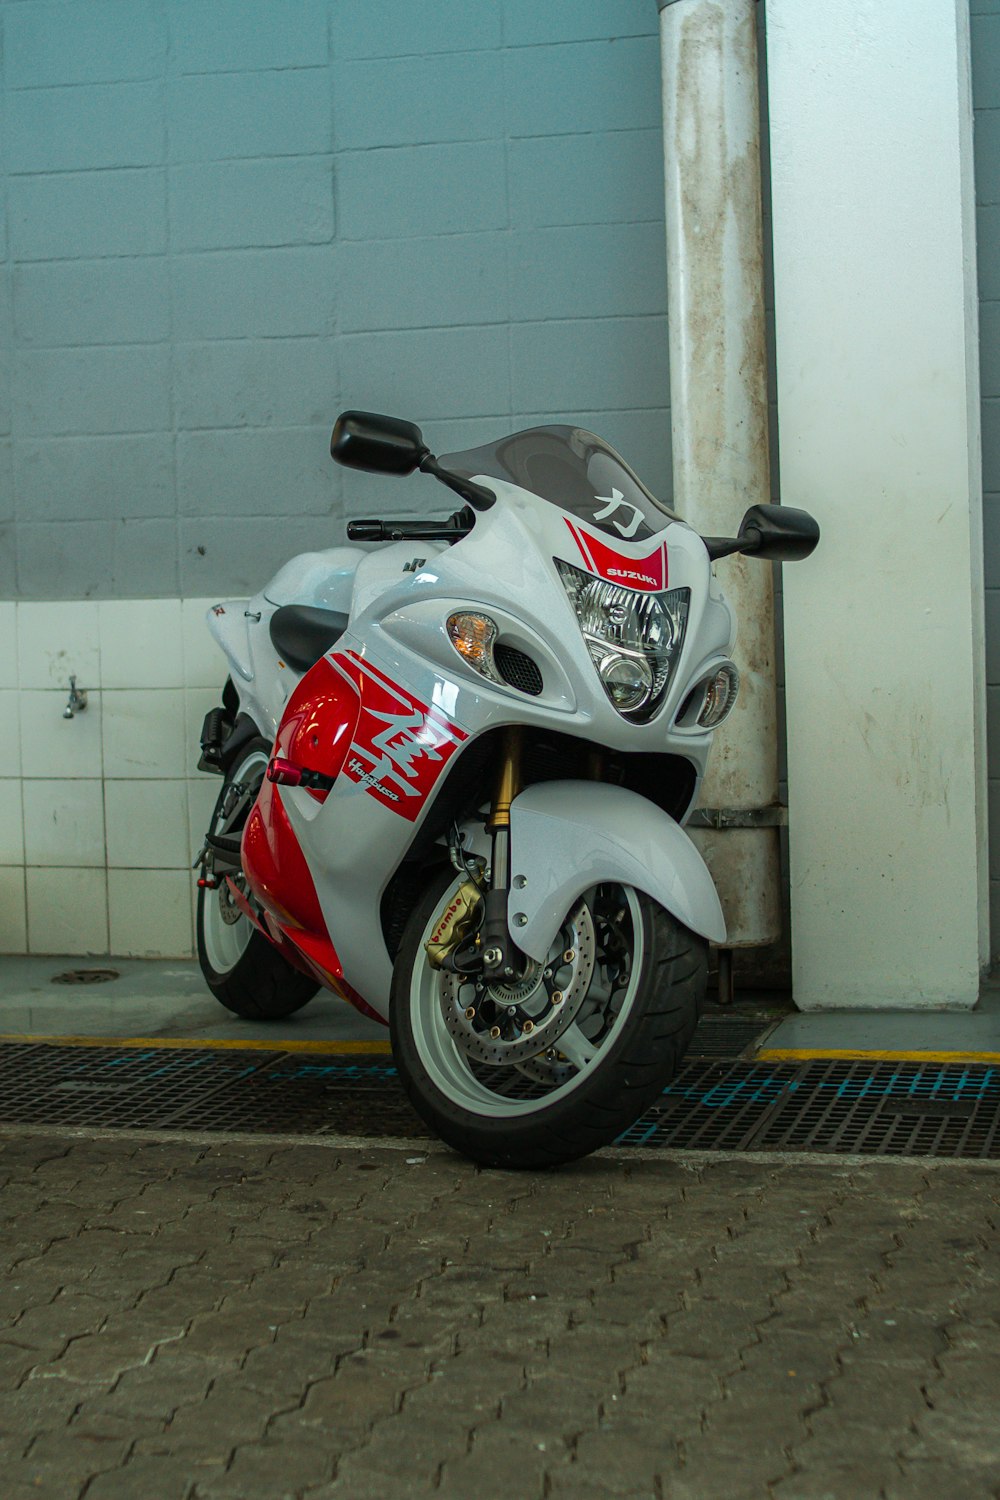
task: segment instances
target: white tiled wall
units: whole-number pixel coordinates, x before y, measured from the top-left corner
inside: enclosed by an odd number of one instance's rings
[[[196,772],[203,714],[217,702],[226,666],[203,621],[208,599],[0,604],[0,953],[104,954],[179,957],[193,953],[193,862],[219,788],[218,778]],[[72,720],[63,719],[71,673],[88,693],[88,707]]]

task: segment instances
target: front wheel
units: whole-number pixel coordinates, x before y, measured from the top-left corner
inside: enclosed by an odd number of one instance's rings
[[[501,984],[432,968],[424,947],[462,882],[451,875],[433,888],[411,917],[394,968],[390,1016],[393,1051],[406,1091],[418,1112],[445,1141],[483,1165],[539,1169],[573,1160],[615,1140],[650,1106],[677,1069],[697,1023],[707,978],[707,945],[645,894],[619,884],[601,884],[586,891],[566,918],[544,964],[530,961],[524,976]]]

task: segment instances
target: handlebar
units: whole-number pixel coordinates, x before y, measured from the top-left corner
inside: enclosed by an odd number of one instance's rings
[[[375,519],[361,519],[347,523],[347,538],[352,541],[398,541],[403,540],[456,542],[470,533],[474,522],[472,512],[466,507],[444,520],[403,519],[386,521]]]

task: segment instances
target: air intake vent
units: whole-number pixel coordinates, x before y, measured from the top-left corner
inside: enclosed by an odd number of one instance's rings
[[[541,673],[535,661],[524,652],[503,644],[497,644],[494,649],[494,660],[498,671],[503,680],[516,689],[532,696],[538,696],[543,691],[543,682]]]

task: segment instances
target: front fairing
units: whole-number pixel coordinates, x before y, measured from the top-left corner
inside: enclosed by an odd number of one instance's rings
[[[350,630],[300,684],[300,694],[316,683],[316,697],[332,703],[339,692],[353,698],[349,710],[331,710],[331,724],[316,723],[319,738],[350,732],[333,786],[322,801],[302,788],[280,787],[281,800],[315,879],[318,897],[346,979],[378,1010],[386,1011],[391,970],[378,915],[387,882],[414,846],[451,770],[489,730],[514,723],[569,735],[615,750],[685,756],[701,777],[712,735],[678,728],[675,717],[694,680],[729,650],[733,616],[715,585],[704,544],[685,524],[670,520],[651,538],[614,545],[617,564],[595,557],[596,530],[518,486],[486,478],[498,503],[477,517],[472,533],[455,545],[438,550],[420,543],[399,543],[369,555],[359,567]],[[682,652],[664,706],[648,723],[634,724],[616,712],[603,691],[555,566],[555,557],[583,568],[662,569],[649,575],[658,585],[690,588],[691,604]],[[541,669],[544,690],[536,697],[480,678],[455,652],[445,630],[449,613],[472,607],[491,614],[505,640],[534,657]],[[491,787],[483,784],[481,802],[488,803]],[[340,686],[331,694],[331,672]]]

